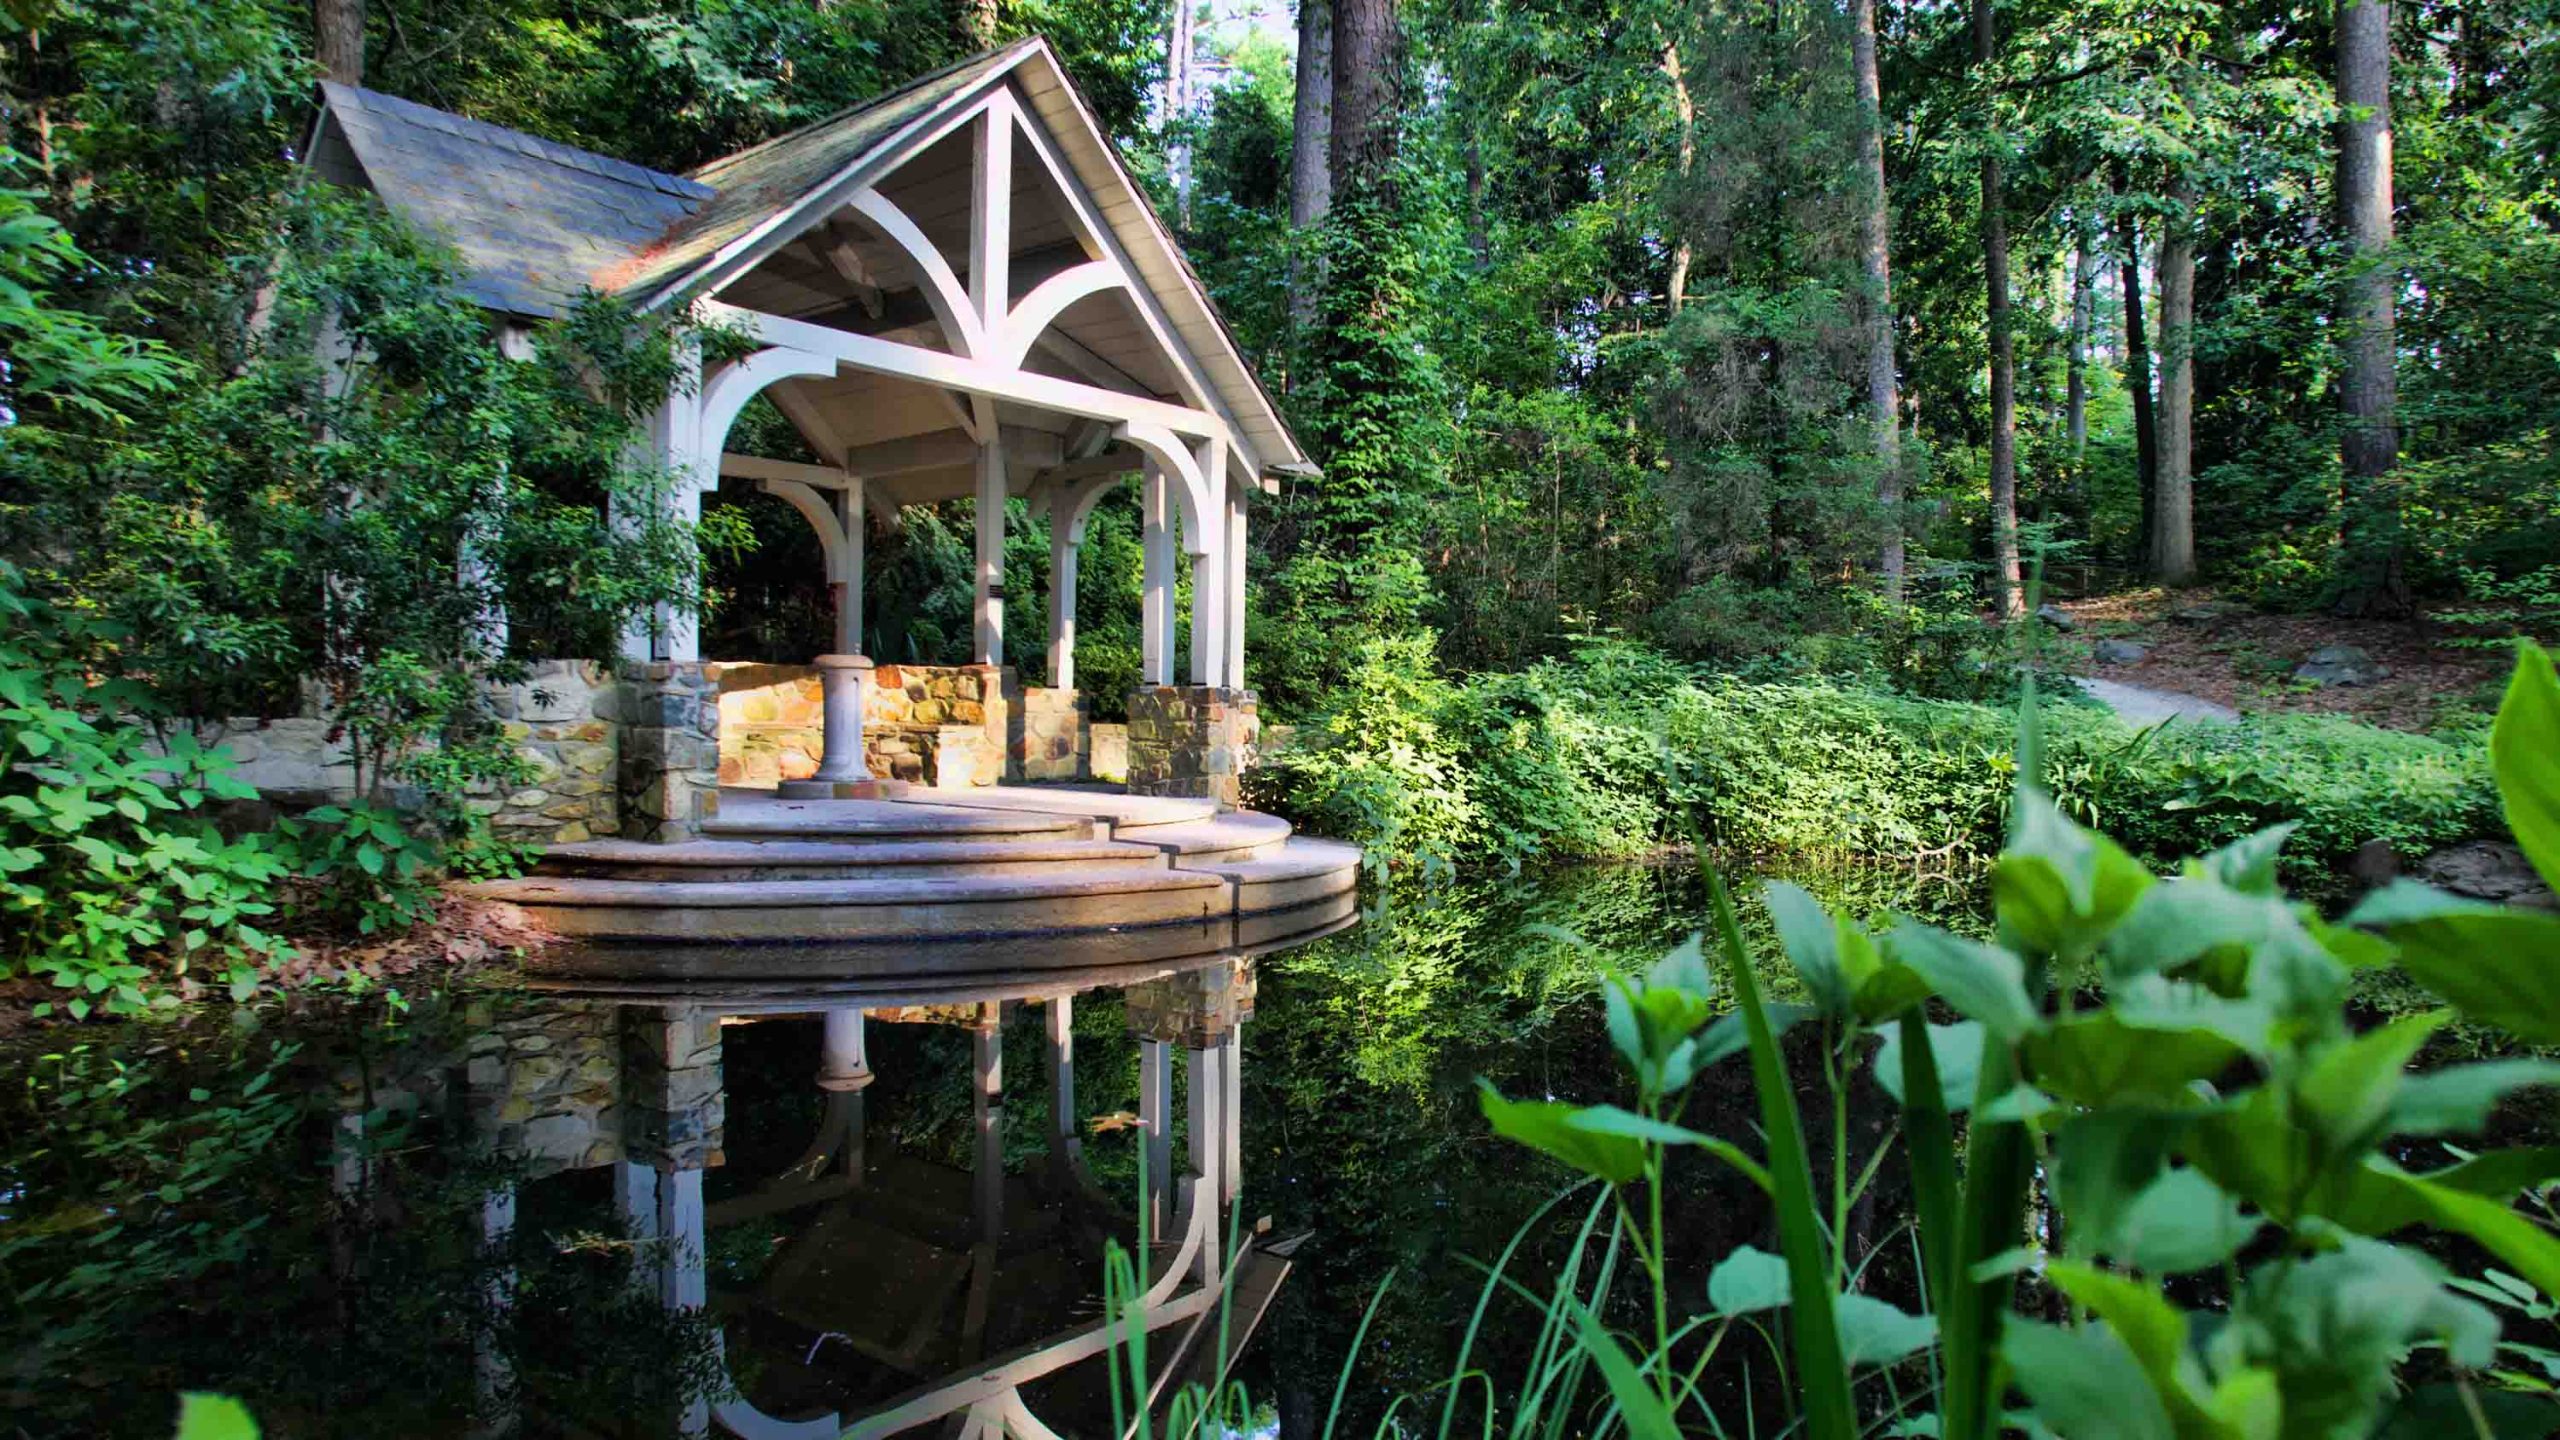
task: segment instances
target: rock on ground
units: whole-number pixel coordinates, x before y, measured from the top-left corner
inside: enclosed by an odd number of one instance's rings
[[[2390,672],[2361,647],[2347,644],[2332,644],[2318,648],[2292,672],[2294,680],[2324,686],[2346,686],[2369,685],[2388,676]]]
[[[2149,646],[2138,642],[2119,639],[2104,639],[2095,643],[2092,654],[2095,663],[2113,665],[2133,665],[2142,663],[2149,656]]]
[[[2560,904],[2516,845],[2497,841],[2476,841],[2454,846],[2427,856],[2413,867],[2414,877],[2453,893],[2498,903],[2543,908],[2560,908]]]

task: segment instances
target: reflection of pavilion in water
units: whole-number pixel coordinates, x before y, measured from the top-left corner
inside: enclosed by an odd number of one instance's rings
[[[1289,1268],[1285,1254],[1229,1215],[1240,1189],[1241,1028],[1253,1010],[1253,962],[1230,954],[1176,965],[1049,973],[1019,984],[786,994],[565,999],[476,1040],[470,1075],[479,1123],[536,1175],[609,1165],[615,1202],[661,1304],[718,1316],[738,1394],[697,1404],[682,1428],[749,1438],[884,1435],[940,1421],[963,1437],[1049,1436],[1046,1412],[1071,1433],[1100,1433],[1111,1415],[1101,1288],[1106,1243],[1138,1256],[1153,1398],[1190,1379],[1215,1380],[1243,1346]],[[757,1021],[817,1015],[824,1029],[814,1084],[826,1102],[806,1153],[760,1186],[707,1201],[704,1172],[725,1162],[728,1048]],[[866,1041],[885,1024],[955,1026],[968,1032],[973,1154],[966,1168],[873,1142],[868,1113],[878,1096]],[[1138,1052],[1143,1189],[1115,1198],[1086,1170],[1076,1097],[1075,996],[1116,989]],[[1038,1024],[1046,1065],[1046,1152],[1019,1174],[1005,1171],[1006,1090],[1002,1038],[1008,1024]],[[743,1288],[715,1287],[706,1258],[733,1227],[779,1229],[784,1237]],[[513,1193],[492,1201],[486,1222],[493,1241],[513,1226]],[[1183,1155],[1175,1155],[1176,1064],[1184,1071]],[[485,1384],[503,1390],[503,1361],[490,1356]]]

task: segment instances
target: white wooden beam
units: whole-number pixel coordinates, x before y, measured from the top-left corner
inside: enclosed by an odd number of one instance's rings
[[[977,440],[964,431],[953,429],[859,446],[846,453],[845,469],[874,478],[977,463],[980,447]],[[1000,427],[1009,466],[1027,463],[1042,467],[1057,466],[1066,456],[1061,436],[1049,431],[1008,425]]]
[[[845,488],[850,482],[846,472],[839,466],[814,465],[727,452],[720,456],[719,473],[722,477],[761,482],[794,484],[829,491]]]
[[[971,196],[969,295],[984,337],[998,336],[1011,307],[1009,267],[1013,229],[1011,212],[1013,140],[1016,130],[1016,105],[1010,90],[999,87],[989,95],[977,125]],[[1018,365],[1018,356],[1004,357],[1001,345],[987,344],[970,352],[985,358],[1006,358]]]
[[[1002,340],[996,345],[994,357],[1019,366],[1037,338],[1050,327],[1067,307],[1105,288],[1129,285],[1130,277],[1113,262],[1093,261],[1065,269],[1041,282],[1002,318]]]
[[[1137,395],[1153,395],[1152,390],[1137,379],[1064,332],[1051,328],[1033,337],[1030,347],[1049,355],[1092,382],[1114,390]]]
[[[852,195],[848,207],[904,252],[919,278],[919,290],[935,312],[953,349],[965,356],[978,356],[986,353],[986,332],[974,302],[974,289],[964,288],[939,250],[904,211],[867,186]]]

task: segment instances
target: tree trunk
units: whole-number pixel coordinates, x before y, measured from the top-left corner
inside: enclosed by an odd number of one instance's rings
[[[1177,224],[1186,231],[1191,225],[1193,146],[1184,129],[1192,114],[1192,74],[1195,45],[1195,0],[1176,0],[1170,11],[1165,88],[1165,112],[1167,124],[1175,128],[1169,153],[1176,195]],[[973,10],[984,6],[992,15],[992,0],[973,0]]]
[[[1902,502],[1895,314],[1891,290],[1889,197],[1883,159],[1881,105],[1874,0],[1852,0],[1852,59],[1859,116],[1855,153],[1864,193],[1860,217],[1861,262],[1866,291],[1867,359],[1867,399],[1877,461],[1877,494],[1884,525],[1878,568],[1888,598],[1898,603],[1903,596],[1906,562]]]
[[[1981,236],[1987,293],[1991,414],[1989,483],[1998,614],[2013,619],[2023,613],[2016,510],[2015,385],[2008,237],[2004,212],[2002,166],[1995,139],[1981,160]],[[1997,32],[1993,0],[1971,0],[1977,62],[1986,70],[1997,57]]]
[[[1330,138],[1332,123],[1332,15],[1329,0],[1299,0],[1289,212],[1295,246],[1290,261],[1290,305],[1293,324],[1303,334],[1314,322],[1318,277],[1307,272],[1315,260],[1304,244],[1329,209],[1331,195]]]
[[[2194,544],[2192,514],[2193,339],[2195,250],[2187,185],[2181,182],[2176,191],[2179,208],[2163,224],[2159,253],[2161,381],[2158,405],[2157,485],[2148,567],[2152,577],[2166,585],[2186,585],[2194,579]]]
[[[1472,136],[1464,146],[1465,179],[1467,196],[1467,242],[1475,270],[1480,273],[1489,269],[1491,264],[1489,222],[1486,199],[1488,179],[1480,144]]]
[[[2341,443],[2348,563],[2359,568],[2346,602],[2360,613],[2407,613],[2410,602],[2401,551],[2397,497],[2391,480],[2398,454],[2394,329],[2396,276],[2387,256],[2393,237],[2392,141],[2389,98],[2390,0],[2340,0],[2336,13],[2337,89],[2342,112],[2338,132],[2336,188],[2349,265],[2339,298],[2344,422]]]
[[[2157,485],[2158,457],[2152,386],[2152,365],[2145,324],[2140,236],[2137,221],[2129,211],[2119,214],[2118,229],[2123,282],[2126,342],[2126,382],[2132,405],[2136,439],[2138,495],[2141,519],[2135,554],[2138,563],[2148,562],[2154,527],[2154,505]]]
[[[2066,372],[2065,427],[2068,449],[2075,468],[2085,459],[2087,432],[2087,381],[2088,355],[2093,331],[2096,239],[2084,216],[2075,218],[2076,243],[2071,278],[2070,310]]]
[[[1333,7],[1333,104],[1330,157],[1333,194],[1340,198],[1357,191],[1386,199],[1397,146],[1396,91],[1396,12],[1394,0],[1335,0]]]
[[[1659,64],[1670,84],[1677,123],[1677,176],[1683,191],[1693,171],[1695,155],[1695,108],[1678,44],[1665,32]],[[1667,297],[1668,311],[1676,316],[1684,305],[1687,280],[1692,261],[1691,245],[1674,219]]]
[[[321,73],[326,79],[350,85],[363,84],[365,57],[364,37],[366,0],[314,0],[315,54]]]

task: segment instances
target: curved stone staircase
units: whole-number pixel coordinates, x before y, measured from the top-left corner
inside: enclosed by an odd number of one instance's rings
[[[1346,924],[1355,911],[1360,852],[1353,845],[1293,835],[1286,821],[1250,811],[1219,814],[1211,801],[1041,787],[916,791],[897,799],[780,799],[759,791],[730,791],[700,839],[671,845],[604,839],[550,847],[529,877],[470,885],[464,893],[517,905],[566,941],[528,958],[528,970],[564,976],[807,980],[891,973],[986,973],[1087,967],[1276,948]]]

